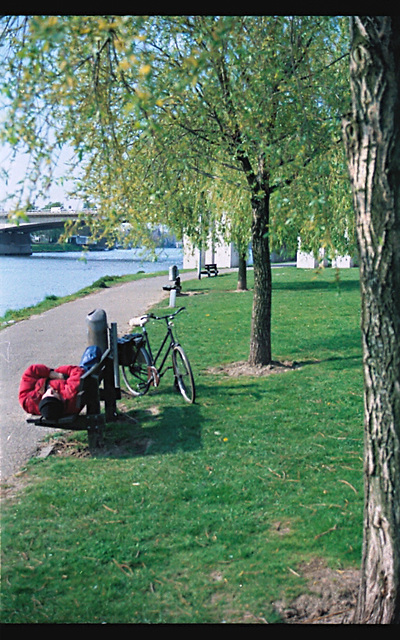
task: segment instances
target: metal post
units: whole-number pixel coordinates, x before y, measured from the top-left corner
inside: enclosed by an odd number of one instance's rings
[[[114,379],[114,384],[116,389],[120,389],[120,377],[118,355],[118,348],[117,327],[117,323],[113,322],[111,323],[110,340],[110,344],[113,363]]]
[[[87,328],[88,346],[97,345],[103,353],[107,350],[108,346],[107,323],[107,319],[106,312],[102,309],[95,309],[87,315],[86,320]]]
[[[176,288],[172,288],[170,291],[169,306],[170,307],[175,307],[176,303]]]

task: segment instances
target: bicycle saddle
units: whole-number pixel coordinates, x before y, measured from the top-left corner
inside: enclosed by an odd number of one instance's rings
[[[148,320],[149,319],[147,315],[144,315],[140,316],[134,317],[129,320],[129,326],[133,327],[134,326],[143,326]]]

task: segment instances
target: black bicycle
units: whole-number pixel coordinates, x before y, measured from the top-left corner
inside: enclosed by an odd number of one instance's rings
[[[151,313],[130,320],[130,325],[140,327],[142,332],[128,335],[123,337],[128,347],[125,351],[124,357],[120,361],[123,379],[128,390],[133,396],[140,396],[146,394],[151,386],[158,387],[160,380],[168,370],[173,370],[174,382],[176,388],[187,402],[194,403],[195,399],[195,385],[191,367],[189,361],[183,348],[174,336],[173,329],[173,321],[176,315],[186,308],[182,307],[173,313],[165,316],[157,316]],[[166,321],[166,333],[155,356],[153,354],[148,333],[145,326],[149,320]],[[172,365],[167,366],[167,359],[170,353],[172,357]]]

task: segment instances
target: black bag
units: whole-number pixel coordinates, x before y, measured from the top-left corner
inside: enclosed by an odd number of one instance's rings
[[[126,366],[133,364],[136,358],[138,350],[143,341],[143,337],[142,334],[129,334],[117,339],[117,344],[119,365]]]

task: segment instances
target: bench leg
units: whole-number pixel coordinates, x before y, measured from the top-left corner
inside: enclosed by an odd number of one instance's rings
[[[103,429],[104,425],[104,421],[103,416],[95,415],[88,415],[87,418],[87,428],[89,449],[95,449],[104,446],[104,433]]]
[[[87,428],[89,448],[96,448],[103,445],[103,434],[104,416],[101,415],[100,395],[98,379],[92,378],[89,383],[87,406],[87,413],[86,417],[87,421]]]
[[[117,416],[117,411],[116,400],[120,398],[120,390],[115,388],[114,375],[113,364],[110,360],[105,366],[103,384],[103,394],[102,399],[104,400],[105,406],[106,421],[108,422],[116,420]]]

